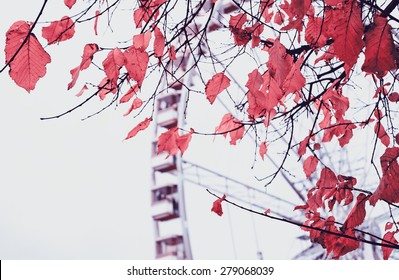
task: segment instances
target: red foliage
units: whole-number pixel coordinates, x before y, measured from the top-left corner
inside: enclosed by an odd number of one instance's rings
[[[126,140],[135,136],[141,131],[146,129],[150,124],[152,120],[152,118],[147,118],[141,122],[130,131],[125,139]]]
[[[65,16],[60,20],[58,21],[53,21],[50,25],[42,28],[42,35],[48,42],[48,44],[52,44],[61,42],[72,38],[75,33],[75,25],[73,21],[69,17]]]
[[[363,47],[362,34],[363,36],[363,26],[361,16],[361,11],[358,5],[357,1],[348,1],[344,2],[343,9],[339,10],[334,14],[335,28],[334,32],[331,34],[334,41],[334,49],[338,58],[345,63],[345,70],[347,77],[350,70],[356,62]]]
[[[16,21],[6,33],[6,47],[5,45],[6,62],[9,63],[10,69],[9,73],[11,78],[14,80],[17,85],[29,92],[34,89],[38,80],[46,74],[46,65],[51,62],[51,57],[44,49],[33,33],[30,33],[30,25],[24,21]],[[26,44],[22,44],[26,38]]]
[[[348,228],[354,228],[362,224],[366,215],[365,204],[369,197],[362,193],[357,196],[357,200],[356,203],[349,214],[341,229],[345,232]]]
[[[366,32],[365,37],[365,61],[362,67],[362,70],[369,73],[374,73],[381,78],[386,75],[387,71],[391,70],[396,68],[396,52],[391,33],[391,26],[387,23],[387,19],[378,15],[376,15],[370,29]]]
[[[76,0],[64,0],[64,3],[70,10],[72,7],[76,2]]]
[[[97,44],[86,44],[83,52],[82,59],[80,65],[70,71],[70,72],[72,76],[72,80],[68,85],[68,90],[72,88],[76,83],[77,80],[79,76],[80,71],[87,69],[90,65],[92,61],[94,55],[99,49]]]
[[[211,211],[216,213],[217,215],[222,216],[223,214],[222,203],[224,199],[225,201],[226,195],[223,195],[222,197],[218,199],[213,202],[213,207],[212,205]]]
[[[154,32],[155,39],[154,40],[154,55],[159,58],[161,58],[163,55],[165,47],[165,38],[164,36],[158,27],[155,27]]]
[[[228,113],[229,114],[225,114],[221,121],[220,125],[215,128],[215,133],[219,133],[224,135],[225,138],[229,133],[231,139],[230,143],[231,145],[235,145],[238,139],[239,141],[243,136],[244,132],[244,128],[240,121],[236,119],[230,114]]]
[[[399,147],[394,147],[392,148],[387,148],[384,153],[380,158],[380,160],[382,171],[382,177],[378,187],[369,200],[371,205],[375,205],[378,200],[383,200],[390,203],[399,203],[399,165],[398,161],[399,155]]]
[[[263,161],[264,159],[264,157],[267,152],[267,146],[266,142],[262,142],[260,145],[259,149],[259,153],[262,159]]]
[[[111,81],[112,85],[116,85],[119,75],[120,68],[124,65],[125,59],[125,58],[123,54],[120,50],[119,48],[115,48],[111,51],[110,51],[106,58],[103,62],[104,71],[107,76],[107,78]]]
[[[157,148],[158,146],[158,154],[163,153],[161,152],[166,152],[168,153],[166,157],[173,156],[177,154],[179,150],[180,151],[182,155],[183,155],[187,148],[190,141],[191,141],[193,130],[188,133],[184,134],[180,136],[178,133],[178,128],[174,127],[163,133],[159,136],[158,141]]]
[[[230,80],[225,74],[221,72],[216,74],[207,82],[206,86],[205,91],[207,98],[212,105],[216,98],[222,91],[223,91],[230,86]]]
[[[315,156],[311,155],[304,161],[303,165],[303,169],[305,173],[306,177],[307,178],[308,178],[315,172],[319,161]]]
[[[149,60],[149,56],[148,56],[147,52],[143,51],[140,49],[138,49],[133,46],[131,46],[124,52],[125,62],[125,66],[128,73],[131,78],[136,81],[139,87],[141,86],[144,80]]]
[[[384,234],[382,244],[393,245],[397,245],[398,243],[398,242],[395,237],[395,234],[399,232],[397,231],[389,231]],[[386,247],[382,247],[383,259],[385,260],[389,259],[389,257],[391,254],[394,248]]]

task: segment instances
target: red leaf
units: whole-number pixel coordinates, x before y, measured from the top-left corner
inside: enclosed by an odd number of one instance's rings
[[[264,213],[264,215],[268,216],[266,215],[270,214],[271,210],[269,209],[267,209]]]
[[[152,120],[152,118],[146,118],[145,120],[141,122],[130,131],[125,139],[126,140],[133,137],[137,135],[137,133],[141,131],[146,129],[150,124],[150,123]]]
[[[220,125],[215,128],[215,133],[220,133],[224,135],[225,138],[229,133],[231,139],[230,144],[232,145],[236,145],[236,141],[242,139],[244,132],[244,128],[239,120],[235,119],[231,114],[227,113],[223,117],[221,122]]]
[[[78,97],[80,97],[84,92],[85,91],[88,89],[87,85],[84,85],[81,90],[80,90],[78,94],[75,95]]]
[[[392,243],[396,244],[397,246],[398,242],[395,237],[396,232],[394,231],[395,232],[389,231],[391,232],[387,232],[384,234],[382,244],[387,244],[392,245]],[[384,260],[388,260],[393,250],[393,248],[386,247],[382,247],[383,257]]]
[[[259,153],[262,159],[263,161],[264,159],[264,157],[267,152],[267,146],[265,141],[261,143],[259,149]]]
[[[368,73],[374,73],[381,78],[386,75],[387,71],[394,69],[396,69],[395,45],[394,45],[391,33],[391,26],[387,23],[387,19],[383,17],[376,15],[374,18],[374,22],[371,27],[365,35],[365,61],[362,67],[362,70]]]
[[[321,47],[325,46],[326,43],[328,38],[325,34],[326,25],[325,18],[316,17],[312,16],[308,16],[308,23],[306,26],[305,35],[305,39],[308,44],[315,47]]]
[[[316,157],[311,155],[304,161],[303,165],[303,169],[306,175],[306,178],[309,178],[315,171],[317,167],[319,161],[318,160]]]
[[[358,6],[357,1],[348,1],[348,3],[344,4],[342,11],[335,14],[338,18],[335,25],[335,32],[332,33],[332,37],[334,40],[334,49],[338,58],[345,63],[345,71],[348,78],[349,72],[350,70],[356,62],[361,51],[363,47],[362,34],[363,36],[363,26],[361,16],[361,11]]]
[[[283,96],[283,94],[276,80],[269,75],[269,72],[266,72],[263,76],[263,82],[262,87],[259,91],[253,92],[249,91],[247,95],[248,103],[248,107],[247,111],[251,118],[256,118],[264,116],[267,117],[265,121],[269,122],[272,117],[276,114],[274,107],[277,106]]]
[[[79,76],[80,71],[87,69],[91,63],[93,56],[99,49],[97,44],[86,44],[83,52],[82,59],[80,65],[70,71],[70,72],[72,76],[72,80],[68,85],[68,90],[72,88],[76,83],[77,80]]]
[[[133,36],[133,46],[137,49],[142,50],[140,51],[145,51],[148,46],[151,39],[151,32],[149,29],[147,32]]]
[[[362,224],[366,215],[365,204],[368,199],[368,198],[365,194],[361,193],[357,196],[357,200],[356,203],[349,214],[343,225],[341,229],[345,232],[348,228],[354,228]]]
[[[130,108],[129,109],[123,116],[125,116],[129,115],[132,111],[141,107],[143,103],[143,101],[139,98],[138,97],[134,99],[132,103]]]
[[[158,151],[157,153],[159,154],[165,151],[168,153],[167,157],[176,155],[178,153],[179,149],[177,145],[176,140],[178,136],[178,128],[174,127],[163,133],[159,136],[158,141],[157,148],[158,146]]]
[[[382,143],[387,147],[389,146],[390,142],[390,138],[388,134],[386,132],[381,122],[380,121],[375,123],[374,130],[381,142]]]
[[[207,98],[211,104],[213,104],[218,94],[219,94],[224,90],[230,86],[230,79],[221,72],[216,74],[207,82],[206,86],[205,91]]]
[[[279,39],[275,39],[273,46],[269,50],[269,59],[267,65],[269,71],[269,75],[277,82],[281,89],[285,80],[291,69],[293,62],[292,56],[288,55],[284,46],[280,43]]]
[[[223,215],[222,202],[224,199],[225,201],[226,195],[223,195],[222,197],[218,199],[213,202],[213,208],[212,206],[211,211],[216,213],[217,215],[221,216]]]
[[[374,206],[378,200],[384,200],[390,203],[399,203],[399,166],[398,162],[399,154],[399,147],[394,147],[392,148],[387,148],[383,155],[380,158],[380,162],[382,170],[382,177],[378,187],[369,200],[371,205]]]
[[[100,12],[99,10],[96,10],[95,13],[94,29],[95,36],[96,35],[98,35],[98,29],[97,31],[98,24],[98,20]]]
[[[131,87],[125,95],[120,99],[120,103],[124,103],[129,101],[139,90],[139,88],[137,84],[135,86]]]
[[[154,40],[154,53],[155,57],[161,58],[163,56],[165,45],[165,38],[164,36],[158,27],[155,27],[154,32],[155,39]]]
[[[182,155],[183,155],[187,148],[189,143],[191,140],[193,131],[190,132],[186,134],[179,136],[177,127],[174,127],[163,133],[159,136],[158,141],[158,154],[162,153],[164,151],[168,153],[167,157],[176,155],[179,151],[180,151]]]
[[[100,99],[100,100],[104,100],[107,94],[111,92],[114,93],[116,93],[116,86],[112,84],[112,82],[106,77],[104,77],[98,86],[98,93],[97,93]]]
[[[47,40],[49,45],[52,44],[61,42],[72,38],[75,32],[75,25],[73,21],[67,16],[63,16],[61,20],[57,21],[53,21],[50,25],[42,28],[42,36]]]
[[[188,145],[192,138],[192,133],[187,133],[178,137],[177,136],[176,142],[178,147],[181,152],[181,155],[183,155],[186,150],[188,146]]]
[[[124,56],[122,52],[121,52],[119,48],[114,48],[113,50],[109,52],[106,58],[102,63],[103,67],[104,67],[104,71],[108,78],[111,82],[114,86],[115,84],[116,86],[119,75],[120,69],[124,64]]]
[[[64,0],[64,3],[70,10],[72,7],[76,2],[76,0]]]
[[[344,116],[346,112],[349,108],[349,99],[341,94],[343,93],[338,91],[333,87],[330,87],[327,91],[322,97],[323,101],[330,103],[335,112],[334,113],[336,119],[340,121],[342,121]]]
[[[305,86],[306,82],[306,81],[300,70],[301,67],[304,59],[303,55],[291,67],[289,72],[282,86],[282,88],[285,94],[298,92]],[[296,99],[295,101],[297,102],[300,100]]]
[[[394,102],[398,102],[399,100],[399,93],[397,92],[392,92],[388,97],[389,101]]]
[[[337,238],[336,236],[329,234],[327,234],[325,238],[326,245],[327,249],[327,253],[333,252],[333,259],[338,259],[342,256],[346,254],[359,248],[360,244],[359,240],[350,239],[342,236]],[[355,234],[353,229],[348,229],[348,231],[344,232],[345,234],[353,237],[356,238]],[[340,233],[342,232],[337,232]]]
[[[176,60],[176,54],[174,45],[171,45],[168,50],[168,56],[170,60]]]
[[[34,89],[38,80],[46,74],[46,65],[51,62],[51,57],[43,48],[33,33],[29,34],[30,29],[30,25],[24,21],[16,21],[6,33],[6,42],[5,49],[6,61],[9,65],[10,69],[9,74],[16,84],[29,92]],[[11,62],[11,60],[27,36],[29,37],[26,42]]]
[[[387,222],[385,226],[385,231],[391,230],[394,224],[390,222]]]
[[[131,46],[124,52],[125,60],[125,66],[127,70],[130,77],[136,81],[139,87],[140,87],[145,77],[146,72],[149,60],[149,56],[148,56],[147,52],[137,49],[133,46]]]
[[[250,92],[257,92],[261,87],[263,83],[263,78],[262,76],[257,69],[255,69],[249,74],[248,75],[248,80],[245,86],[247,87]]]
[[[230,16],[229,24],[229,28],[230,30],[233,34],[236,45],[239,46],[246,45],[251,39],[251,34],[246,30],[242,29],[243,25],[247,22],[247,18],[246,14],[242,13],[240,13],[235,16]]]
[[[309,143],[309,140],[312,138],[308,136],[306,137],[304,137],[306,138],[302,140],[299,144],[298,153],[299,157],[303,156],[306,152],[306,148]]]

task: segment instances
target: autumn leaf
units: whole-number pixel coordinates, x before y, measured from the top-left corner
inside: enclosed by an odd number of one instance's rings
[[[87,85],[84,85],[80,91],[79,90],[78,94],[75,95],[78,97],[79,97],[83,95],[84,91],[86,91],[88,89]]]
[[[398,242],[395,237],[395,233],[396,235],[397,231],[389,231],[384,234],[382,244],[392,245],[392,243],[397,245],[398,243]],[[388,260],[394,248],[386,247],[380,247],[382,248],[383,258],[384,260]]]
[[[308,24],[306,25],[305,34],[305,39],[308,44],[315,47],[321,47],[325,46],[328,38],[325,33],[326,26],[325,19],[325,18],[316,17],[312,16],[308,16]]]
[[[378,200],[383,200],[389,203],[399,203],[399,180],[396,178],[399,178],[399,166],[398,162],[399,154],[399,147],[393,147],[391,148],[387,148],[384,153],[380,158],[380,162],[382,171],[382,177],[378,187],[372,195],[369,200],[371,205],[374,206]]]
[[[129,109],[123,116],[125,116],[129,115],[132,111],[141,107],[143,103],[143,102],[140,98],[136,97],[133,101],[130,108]]]
[[[218,95],[224,90],[230,86],[230,79],[221,72],[216,74],[207,82],[206,86],[205,91],[207,98],[211,104],[213,104],[217,96]]]
[[[116,93],[117,88],[115,87],[117,86],[113,85],[111,81],[106,77],[104,77],[98,86],[98,93],[97,93],[100,99],[100,100],[104,100],[107,94],[111,92],[112,93]]]
[[[184,134],[178,137],[177,136],[176,143],[178,147],[181,152],[181,154],[182,156],[187,149],[190,142],[192,138],[192,132],[190,132],[185,134]]]
[[[191,141],[193,130],[192,130],[188,133],[184,134],[180,136],[178,133],[178,128],[174,127],[163,133],[159,136],[158,141],[157,148],[158,146],[158,154],[159,154],[163,152],[167,152],[167,159],[169,156],[173,156],[175,155],[180,151],[182,155],[183,155],[187,148],[190,141]]]
[[[391,31],[391,26],[387,23],[387,19],[378,15],[376,15],[370,29],[366,32],[365,37],[365,60],[363,65],[362,70],[368,73],[375,73],[378,77],[382,78],[386,75],[387,71],[391,70],[396,69],[396,54],[395,46],[393,42]]]
[[[306,82],[306,81],[300,70],[305,57],[301,56],[290,68],[289,72],[286,77],[282,85],[282,90],[283,90],[285,94],[298,92],[305,86]],[[298,96],[295,100],[295,102],[300,102]]]
[[[229,28],[232,33],[234,37],[234,40],[237,46],[242,46],[247,44],[251,39],[251,34],[246,30],[242,28],[243,26],[247,21],[247,17],[245,13],[240,13],[234,16],[232,14],[230,17],[229,24]]]
[[[124,103],[129,101],[132,97],[136,95],[136,94],[139,90],[139,88],[137,84],[135,85],[129,89],[125,95],[120,99],[120,103]]]
[[[341,229],[345,231],[349,228],[354,228],[362,224],[364,220],[366,215],[365,204],[367,202],[368,198],[364,193],[360,193],[357,197],[357,199],[356,203],[350,212]]]
[[[104,67],[104,71],[108,78],[111,82],[114,86],[115,84],[116,86],[119,75],[120,69],[124,64],[124,59],[125,59],[123,54],[119,48],[115,48],[109,52],[106,58],[102,63],[103,67]]]
[[[306,152],[307,145],[309,144],[309,140],[312,138],[308,136],[306,136],[305,139],[304,139],[301,141],[299,143],[298,153],[299,157],[302,157]]]
[[[151,31],[149,30],[145,32],[137,35],[134,35],[133,38],[133,46],[141,51],[145,51],[147,48],[150,42],[151,38]]]
[[[317,167],[319,161],[318,160],[315,156],[311,155],[303,162],[303,169],[305,173],[307,179],[308,178],[315,172],[315,171]]]
[[[141,122],[130,131],[125,139],[126,140],[131,138],[137,135],[138,133],[139,132],[146,129],[150,124],[152,120],[152,118],[147,118]]]
[[[144,80],[149,60],[149,56],[148,56],[147,52],[137,49],[133,46],[131,46],[124,52],[125,60],[125,66],[127,70],[130,77],[136,81],[139,87],[141,86]]]
[[[217,215],[221,216],[223,215],[222,202],[225,200],[226,196],[227,195],[223,195],[222,197],[218,199],[213,202],[213,208],[212,206],[211,211],[216,213]]]
[[[248,74],[248,80],[245,86],[247,87],[250,92],[257,92],[261,87],[263,83],[263,78],[261,74],[259,73],[258,69],[254,69],[251,73]]]
[[[33,33],[29,34],[30,30],[30,25],[24,21],[16,21],[9,29],[6,34],[6,42],[5,49],[6,63],[9,63],[10,70],[9,73],[10,77],[14,80],[17,85],[29,92],[34,89],[38,80],[46,75],[46,65],[51,62],[51,57],[44,49]],[[21,47],[21,45],[24,41],[27,37],[26,43]]]
[[[342,12],[335,13],[338,17],[335,24],[335,32],[332,33],[332,37],[334,40],[334,44],[333,42],[335,52],[338,58],[346,64],[344,66],[347,77],[349,76],[349,72],[353,66],[356,62],[361,51],[363,47],[362,34],[363,36],[363,26],[361,16],[361,11],[358,6],[357,1],[348,1],[343,7]]]
[[[82,59],[80,65],[71,70],[70,72],[72,76],[72,80],[68,85],[68,90],[72,88],[76,83],[77,80],[79,76],[80,71],[87,69],[90,65],[92,61],[94,55],[99,49],[97,44],[86,44],[83,52]]]
[[[383,144],[387,147],[389,146],[390,142],[390,138],[381,122],[379,121],[375,123],[374,127],[374,131],[377,135],[377,136],[380,140],[382,144]]]
[[[174,45],[171,45],[168,50],[168,55],[169,59],[173,61],[176,60],[176,54]]]
[[[397,92],[394,92],[390,93],[388,97],[389,101],[393,102],[397,103],[395,102],[399,102],[399,93]]]
[[[101,11],[97,10],[95,12],[94,28],[94,32],[96,36],[98,35],[98,31],[97,29],[98,25],[98,21],[100,12]]]
[[[229,134],[231,139],[230,144],[232,145],[236,145],[237,140],[243,139],[242,138],[244,134],[244,128],[240,121],[234,118],[231,114],[228,113],[223,116],[221,123],[215,129],[215,133],[219,133],[224,135],[222,136],[227,137],[228,133]]]
[[[165,47],[165,38],[161,31],[160,31],[159,27],[155,27],[154,32],[155,39],[154,40],[154,44],[153,49],[154,47],[154,53],[155,57],[161,58],[163,55]]]
[[[64,16],[61,20],[57,21],[53,21],[50,25],[42,28],[42,36],[47,40],[49,45],[52,44],[61,42],[70,39],[74,36],[75,32],[75,24],[72,19],[71,20],[68,16]]]
[[[262,159],[263,161],[264,159],[264,157],[267,152],[267,146],[265,141],[263,141],[260,145],[259,149],[259,153]]]
[[[269,50],[269,59],[266,65],[267,65],[269,71],[269,75],[277,82],[281,89],[285,80],[291,69],[293,62],[292,56],[288,55],[285,47],[281,44],[279,39],[275,39],[273,46]]]
[[[64,3],[70,10],[72,7],[76,2],[76,0],[64,0]]]

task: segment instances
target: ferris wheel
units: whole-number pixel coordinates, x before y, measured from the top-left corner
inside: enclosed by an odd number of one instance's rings
[[[285,220],[300,223],[301,219],[299,211],[293,211],[295,205],[306,203],[307,192],[316,182],[315,178],[303,179],[290,176],[283,172],[278,174],[281,183],[283,182],[289,195],[270,192],[226,175],[213,169],[182,158],[180,154],[168,157],[164,153],[157,154],[157,140],[160,134],[174,127],[185,128],[185,107],[187,99],[187,91],[182,85],[191,85],[193,78],[191,74],[185,75],[184,72],[193,62],[183,56],[177,58],[173,65],[183,65],[183,67],[175,67],[181,72],[179,83],[167,84],[168,90],[158,95],[155,103],[154,134],[152,145],[152,175],[151,198],[152,219],[154,226],[155,248],[155,258],[160,260],[171,259],[193,259],[193,254],[188,225],[189,221],[186,209],[186,185],[191,184],[204,188],[218,195],[226,194],[229,199],[252,210],[263,212],[268,208],[272,209],[274,215]],[[296,252],[291,255],[291,259],[326,259],[325,250],[318,244],[311,243],[307,233],[299,230],[295,239]],[[321,156],[321,160],[326,160],[344,174],[350,174],[364,176],[364,170],[360,167],[349,163],[347,150],[338,146],[335,150],[328,150]],[[380,249],[370,245],[363,246],[344,257],[350,259],[383,259]],[[379,225],[390,218],[385,214],[381,214],[362,225],[379,235]],[[217,1],[215,8],[218,15],[224,14],[225,10],[234,11],[234,4],[230,2]],[[256,255],[258,259],[263,259],[264,255],[259,245],[260,241],[257,236],[253,240],[256,244]],[[280,164],[279,160],[270,155],[266,155],[268,163],[277,169]],[[190,30],[198,30],[199,22],[195,22]],[[335,154],[334,160],[328,155]],[[215,17],[213,21],[219,21]],[[335,216],[339,217],[339,213]]]

